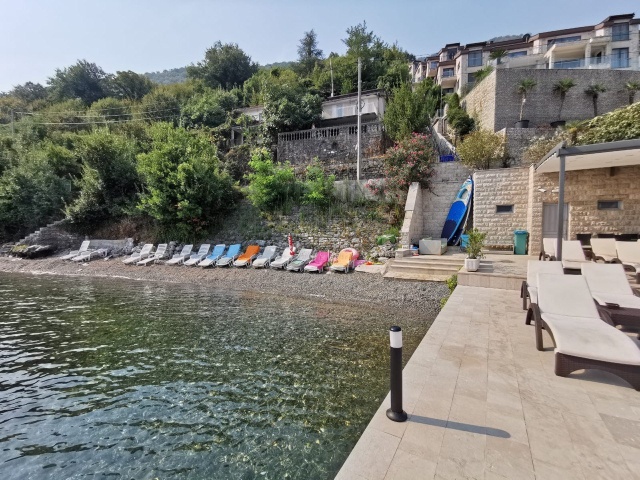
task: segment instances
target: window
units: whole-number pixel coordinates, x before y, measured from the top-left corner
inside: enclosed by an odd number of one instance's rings
[[[452,77],[454,76],[454,69],[452,68],[447,68],[443,70],[443,75],[441,75],[445,78]]]
[[[430,67],[428,68],[432,69],[436,69],[438,66],[438,62],[436,61],[431,61],[430,63]]]
[[[442,91],[443,95],[450,94],[454,93],[454,88],[443,88]]]
[[[467,83],[475,83],[476,79],[475,78],[475,73],[468,73],[468,76]]]
[[[514,52],[509,52],[508,55],[509,58],[521,57],[522,56],[527,56],[527,51],[518,51]]]
[[[581,36],[573,36],[571,37],[566,37],[562,38],[552,39],[548,41],[548,46],[550,47],[555,44],[566,43],[574,42],[579,41],[581,40]]]
[[[514,205],[512,204],[510,205],[496,205],[496,213],[513,213],[514,209]]]
[[[597,209],[600,210],[621,210],[622,208],[622,202],[618,200],[603,200],[597,202]]]
[[[482,53],[481,49],[476,51],[472,51],[468,53],[468,67],[475,67],[482,66]]]
[[[456,55],[457,51],[456,49],[451,49],[447,51],[447,60],[451,60],[454,59],[455,55]]]
[[[617,48],[612,50],[611,61],[611,68],[629,68],[629,48]]]
[[[620,23],[612,25],[612,41],[624,41],[629,40],[629,23]]]

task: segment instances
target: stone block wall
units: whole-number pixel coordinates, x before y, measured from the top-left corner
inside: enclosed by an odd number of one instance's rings
[[[440,163],[435,165],[435,175],[432,180],[431,190],[423,190],[422,199],[423,236],[429,236],[435,238],[440,238],[445,221],[452,203],[462,184],[471,173],[469,169],[459,162],[452,162],[448,163]]]
[[[278,135],[278,161],[283,162],[289,161],[296,169],[302,169],[317,157],[325,167],[326,171],[334,174],[340,179],[355,179],[357,154],[356,148],[357,140],[357,125],[346,125],[344,126],[328,127],[302,131],[282,133]],[[361,178],[375,178],[380,176],[381,168],[380,155],[385,152],[387,143],[382,123],[378,122],[362,123],[362,131]]]
[[[619,167],[572,171],[566,172],[565,183],[565,202],[569,203],[568,239],[576,239],[576,234],[583,233],[640,233],[640,191],[637,187],[640,183],[640,166]],[[558,173],[548,173],[534,175],[533,196],[530,230],[530,248],[536,251],[541,248],[542,240],[543,203],[557,203],[558,195],[552,191],[558,187]],[[618,200],[622,202],[622,210],[598,210],[597,205],[598,200]]]
[[[405,206],[405,216],[400,236],[400,243],[402,247],[407,248],[412,244],[416,244],[423,235],[423,230],[424,222],[422,209],[423,207],[422,194],[422,190],[419,183],[415,182],[410,185]]]
[[[529,168],[508,168],[476,171],[473,176],[474,180],[473,226],[487,234],[486,241],[487,246],[498,246],[513,245],[513,230],[527,229],[529,180]],[[497,213],[497,205],[512,205],[514,210],[510,213]]]
[[[524,118],[530,120],[530,126],[548,125],[551,121],[562,120],[570,121],[591,119],[594,115],[592,98],[583,92],[592,84],[601,84],[606,88],[606,92],[600,94],[598,101],[598,114],[602,114],[628,105],[628,93],[623,86],[630,81],[640,82],[640,72],[624,70],[546,69],[501,69],[493,72],[473,89],[463,100],[468,113],[478,119],[482,128],[496,131],[506,128],[512,128],[519,118],[522,97],[516,90],[518,83],[525,78],[532,78],[537,84],[527,97]],[[560,97],[553,90],[553,85],[560,80],[570,78],[577,84],[567,94],[562,113],[562,119],[559,118]]]
[[[506,128],[496,132],[505,137],[507,150],[511,166],[518,166],[523,165],[522,155],[534,138],[539,137],[550,137],[554,135],[555,130],[550,128]]]

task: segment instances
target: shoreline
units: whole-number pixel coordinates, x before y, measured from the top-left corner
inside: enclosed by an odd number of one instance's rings
[[[432,320],[439,314],[440,299],[449,293],[445,284],[437,282],[425,282],[384,280],[380,274],[353,272],[348,274],[334,273],[315,274],[311,273],[298,273],[268,269],[210,268],[158,265],[143,267],[123,265],[122,257],[106,260],[99,259],[85,264],[79,264],[52,257],[41,259],[23,259],[15,257],[0,257],[0,272],[17,274],[120,279],[136,281],[147,281],[189,285],[208,286],[227,290],[286,296],[318,301],[380,308],[397,313],[416,315]]]

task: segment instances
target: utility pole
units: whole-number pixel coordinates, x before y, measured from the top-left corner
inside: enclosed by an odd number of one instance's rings
[[[360,182],[360,169],[361,147],[361,88],[362,84],[361,79],[361,59],[362,58],[358,57],[358,84],[357,107],[357,181]]]
[[[15,110],[11,109],[11,129],[12,137],[16,136],[15,135],[14,118],[14,111]]]
[[[332,64],[332,60],[333,59],[329,58],[330,62],[331,84],[331,97],[335,96],[334,95],[334,84],[333,73]]]

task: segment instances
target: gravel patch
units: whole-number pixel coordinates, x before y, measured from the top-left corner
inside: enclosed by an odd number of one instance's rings
[[[269,269],[209,268],[157,265],[147,267],[125,266],[120,259],[98,260],[83,264],[62,261],[55,257],[33,260],[5,257],[0,257],[0,272],[119,278],[135,280],[204,285],[227,290],[248,291],[291,297],[312,298],[325,301],[365,305],[372,308],[390,310],[432,319],[437,315],[441,298],[448,294],[448,288],[442,283],[386,280],[379,274],[353,272],[348,274],[336,273],[298,273]]]

